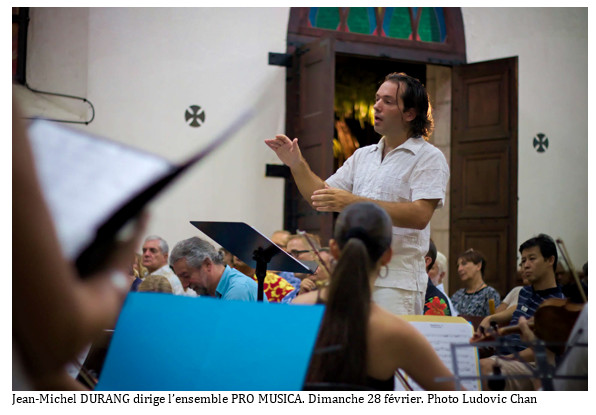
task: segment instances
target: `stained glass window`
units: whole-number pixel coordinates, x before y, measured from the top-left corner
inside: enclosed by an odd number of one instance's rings
[[[340,21],[340,17],[339,8],[335,7],[325,7],[321,8],[317,7],[310,7],[309,19],[310,25],[317,28],[334,30],[338,30]]]
[[[383,22],[383,31],[386,37],[405,39],[411,39],[412,32],[412,28],[409,10],[409,8],[402,7],[398,8],[388,7],[385,11]]]
[[[370,7],[358,7],[354,8],[350,8],[350,10],[347,19],[347,27],[349,32],[365,34],[373,34],[377,26],[375,12],[374,8]]]
[[[421,15],[418,28],[418,33],[420,40],[427,42],[444,42],[446,34],[444,18],[442,8],[437,7],[433,8],[421,8]]]
[[[427,42],[445,42],[446,36],[446,27],[443,9],[439,7],[410,8],[406,7],[388,7],[384,8],[364,7],[341,8],[337,7],[310,7],[309,12],[309,26],[315,28],[391,38]]]

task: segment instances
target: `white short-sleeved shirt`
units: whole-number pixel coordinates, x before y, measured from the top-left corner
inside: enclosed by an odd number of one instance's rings
[[[382,161],[382,156],[385,140],[383,136],[378,144],[366,146],[359,149],[330,177],[325,181],[329,186],[346,190],[356,195],[375,200],[394,202],[411,202],[422,199],[439,199],[438,208],[444,205],[446,188],[449,177],[449,169],[446,159],[440,150],[420,137],[412,137],[402,144],[389,152]],[[424,258],[429,249],[430,231],[430,223],[422,230],[393,227],[393,238],[392,242],[393,256],[390,263],[388,277],[376,279],[375,285],[381,287],[391,287],[420,292],[426,291],[428,277],[426,271]]]
[[[519,293],[523,287],[524,286],[515,286],[506,296],[502,301],[502,302],[507,303],[508,307],[512,306],[513,305],[517,305],[519,296]]]

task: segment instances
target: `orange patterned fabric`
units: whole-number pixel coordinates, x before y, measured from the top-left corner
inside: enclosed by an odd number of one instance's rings
[[[264,282],[264,293],[267,297],[270,302],[279,302],[289,293],[295,289],[288,281],[274,273],[267,271]],[[253,279],[258,282],[256,275],[253,275]]]

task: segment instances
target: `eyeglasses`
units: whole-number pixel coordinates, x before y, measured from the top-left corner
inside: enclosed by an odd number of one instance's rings
[[[292,256],[297,258],[300,255],[304,253],[308,253],[313,251],[311,250],[296,250],[294,249],[288,252],[292,255]]]

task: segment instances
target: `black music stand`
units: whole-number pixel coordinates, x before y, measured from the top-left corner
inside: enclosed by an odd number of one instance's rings
[[[264,282],[268,265],[274,270],[281,271],[314,274],[318,265],[315,261],[299,261],[287,253],[268,238],[257,230],[243,222],[217,222],[191,221],[190,223],[235,256],[255,270],[258,283],[258,301],[263,301]]]

